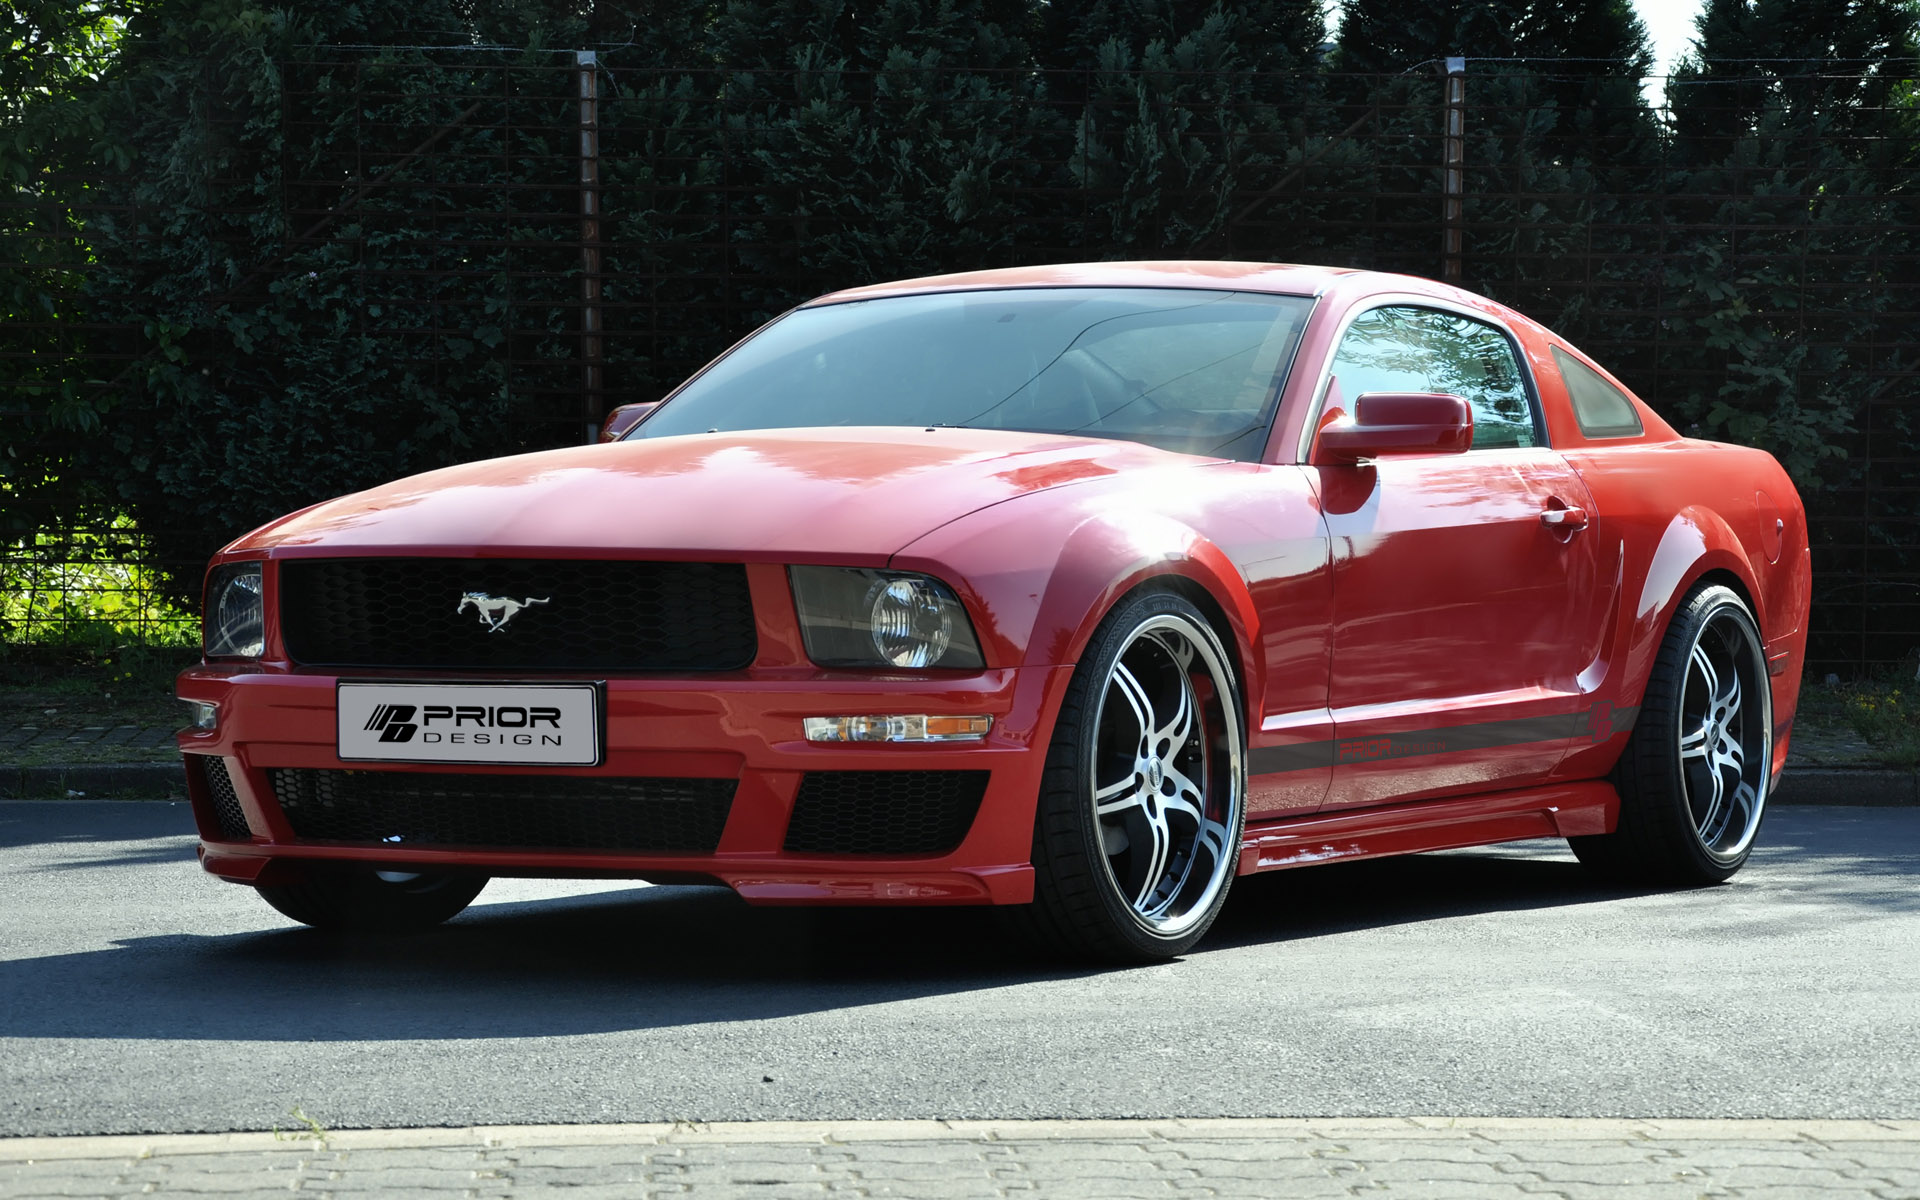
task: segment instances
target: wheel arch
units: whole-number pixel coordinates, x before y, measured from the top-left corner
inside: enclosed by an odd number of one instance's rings
[[[1184,597],[1201,611],[1234,666],[1243,722],[1251,696],[1259,695],[1265,680],[1258,653],[1258,612],[1242,576],[1223,550],[1195,530],[1170,518],[1132,514],[1125,522],[1096,519],[1081,525],[1069,538],[1043,599],[1028,653],[1028,662],[1077,663],[1103,620],[1120,604],[1141,591],[1162,590]]]
[[[1643,698],[1658,650],[1684,599],[1703,583],[1722,583],[1735,592],[1746,606],[1765,639],[1767,627],[1764,599],[1742,542],[1719,513],[1693,505],[1678,512],[1666,526],[1642,578],[1642,585],[1632,612],[1632,632],[1626,676],[1628,699],[1637,704]]]
[[[1737,594],[1758,623],[1760,611],[1753,593],[1747,582],[1734,572],[1724,567],[1716,566],[1705,570],[1684,589],[1683,595],[1690,594],[1701,585],[1716,584],[1726,586]]]
[[[1110,612],[1133,597],[1145,593],[1164,592],[1179,596],[1195,606],[1201,614],[1227,654],[1234,669],[1236,696],[1243,725],[1248,721],[1248,662],[1238,642],[1236,628],[1218,599],[1192,575],[1167,573],[1147,576],[1115,599]]]

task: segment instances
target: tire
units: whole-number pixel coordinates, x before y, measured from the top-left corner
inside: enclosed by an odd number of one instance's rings
[[[425,874],[345,870],[318,870],[295,881],[276,885],[256,885],[257,892],[276,910],[298,922],[323,930],[350,932],[413,932],[440,925],[465,909],[486,885],[488,877],[462,874]]]
[[[1588,867],[1618,882],[1683,887],[1721,883],[1734,875],[1749,856],[1764,814],[1771,776],[1772,722],[1770,683],[1761,635],[1746,602],[1725,585],[1701,584],[1686,595],[1662,642],[1633,732],[1611,778],[1622,801],[1615,833],[1568,839],[1575,854]]]
[[[1245,731],[1231,659],[1199,610],[1178,595],[1151,591],[1124,600],[1098,627],[1066,693],[1048,753],[1034,831],[1035,900],[1018,918],[1035,940],[1073,957],[1112,962],[1149,962],[1178,956],[1199,942],[1222,908],[1235,873],[1244,823]]]

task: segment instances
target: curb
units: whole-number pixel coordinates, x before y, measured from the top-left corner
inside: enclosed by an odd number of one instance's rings
[[[1276,1118],[796,1121],[473,1127],[183,1134],[0,1137],[0,1163],[96,1158],[276,1151],[313,1147],[337,1151],[463,1147],[542,1147],[817,1144],[841,1145],[868,1141],[935,1143],[968,1142],[1155,1141],[1176,1143],[1193,1138],[1255,1141],[1345,1139],[1484,1142],[1510,1140],[1595,1141],[1698,1141],[1718,1144],[1730,1141],[1920,1143],[1920,1121],[1877,1119],[1684,1119],[1411,1117],[1407,1118]]]
[[[177,800],[186,796],[185,772],[180,759],[169,762],[153,763],[119,763],[53,766],[0,765],[0,799],[95,799],[108,797],[141,800]]]
[[[1920,805],[1920,776],[1910,770],[1879,768],[1833,768],[1789,766],[1782,776],[1777,791],[1769,802],[1787,806],[1863,806],[1884,807]]]
[[[176,800],[185,797],[185,775],[180,761],[167,762],[48,766],[0,765],[0,799],[118,798],[136,800]],[[1920,806],[1920,773],[1910,770],[1866,768],[1788,767],[1771,802],[1783,806],[1850,806],[1891,807]]]

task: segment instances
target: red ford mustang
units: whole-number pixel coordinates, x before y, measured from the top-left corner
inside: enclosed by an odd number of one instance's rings
[[[195,724],[180,734],[205,867],[313,926],[391,928],[440,922],[464,908],[492,874],[723,882],[751,902],[1019,905],[1032,931],[1070,952],[1117,960],[1174,956],[1203,936],[1238,873],[1553,835],[1608,874],[1683,885],[1727,879],[1746,859],[1784,761],[1805,651],[1810,575],[1805,514],[1788,476],[1762,451],[1685,439],[1565,340],[1497,303],[1423,279],[1327,269],[1199,262],[1079,265],[950,276],[841,291],[782,316],[716,360],[614,442],[451,467],[311,507],[244,536],[216,556],[207,579],[205,661],[179,678]]]

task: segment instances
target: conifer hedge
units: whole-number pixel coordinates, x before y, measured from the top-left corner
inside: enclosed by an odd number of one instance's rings
[[[820,290],[907,275],[1070,258],[1227,257],[1440,272],[1441,57],[1469,57],[1465,281],[1574,337],[1683,427],[1769,447],[1787,463],[1817,512],[1823,586],[1842,599],[1920,580],[1911,410],[1920,397],[1920,145],[1915,4],[1902,0],[1708,0],[1697,46],[1654,111],[1641,88],[1651,55],[1629,0],[1351,0],[1332,43],[1318,0],[372,0],[284,7],[259,0],[17,0],[11,47],[0,39],[0,540],[133,515],[184,599],[208,550],[270,515],[411,471],[578,437],[580,370],[576,47],[598,51],[607,404],[652,397],[758,322]]]

